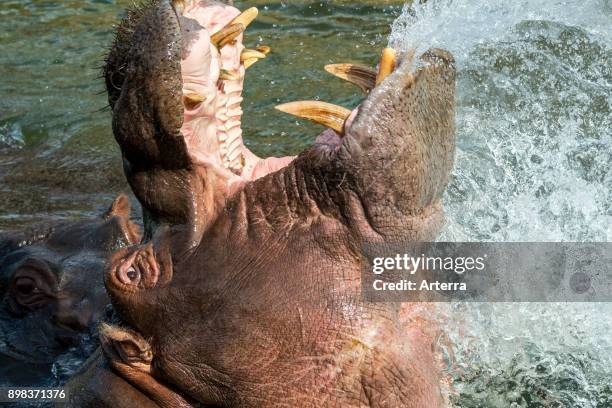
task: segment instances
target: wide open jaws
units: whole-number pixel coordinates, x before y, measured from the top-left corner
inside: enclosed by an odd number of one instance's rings
[[[253,154],[244,144],[242,137],[241,122],[242,111],[241,107],[243,86],[246,68],[258,59],[265,57],[269,47],[262,47],[258,50],[247,50],[243,44],[243,32],[258,13],[256,8],[251,8],[242,13],[238,9],[222,3],[206,1],[173,2],[181,30],[182,42],[181,69],[184,114],[181,132],[186,141],[190,156],[195,163],[214,170],[227,180],[228,185],[256,179],[287,165],[294,157],[261,159]]]
[[[227,169],[238,175],[242,173],[244,161],[242,157],[244,148],[240,123],[242,112],[240,107],[245,69],[240,63],[240,53],[244,49],[241,32],[232,42],[218,49],[210,38],[225,27],[241,13],[233,7],[218,3],[194,2],[185,7],[179,17],[182,39],[182,51],[181,70],[183,87],[184,121],[181,131],[193,156],[200,162]]]
[[[145,209],[145,241],[162,225],[188,227],[187,249],[197,245],[204,231],[215,220],[230,198],[246,184],[289,165],[294,157],[259,159],[244,146],[240,127],[242,91],[246,68],[266,54],[268,47],[247,51],[242,43],[242,33],[255,14],[250,9],[241,14],[237,9],[217,1],[184,1],[156,0],[130,12],[120,25],[104,71],[110,104],[113,109],[113,132],[122,150],[126,175],[135,194]],[[411,68],[412,55],[386,49],[378,70],[351,64],[338,64],[326,67],[330,72],[357,85],[368,94],[358,114],[348,109],[317,101],[294,102],[280,106],[281,110],[321,124],[329,128],[315,143],[316,147],[304,153],[304,157],[334,160],[327,152],[345,150],[344,155],[334,162],[341,171],[354,170],[356,162],[362,160],[358,180],[372,175],[374,184],[381,184],[374,175],[382,168],[407,159],[396,147],[417,143],[418,149],[412,148],[407,151],[432,150],[432,155],[423,156],[438,165],[448,159],[446,143],[443,152],[433,152],[435,144],[419,135],[431,133],[427,128],[429,112],[419,107],[429,100],[441,110],[447,109],[451,94],[450,83],[439,76],[447,69]],[[379,153],[381,159],[371,162],[359,152],[362,147]],[[388,136],[381,138],[369,138],[369,129]],[[441,94],[431,94],[432,87],[445,86]],[[424,83],[415,94],[412,83]],[[415,102],[409,107],[404,104],[413,98]],[[440,112],[446,118],[452,112]],[[439,138],[450,138],[446,133]]]
[[[256,8],[250,8],[242,13],[234,7],[213,1],[181,1],[173,1],[173,6],[178,17],[182,40],[181,71],[184,113],[181,133],[185,139],[191,157],[194,162],[214,170],[227,180],[229,194],[233,189],[229,185],[241,185],[246,181],[252,181],[288,165],[294,157],[260,159],[244,145],[241,128],[242,96],[246,68],[267,54],[269,47],[259,47],[255,50],[246,49],[243,43],[243,32],[258,13]],[[328,146],[331,138],[337,148],[346,127],[350,126],[357,112],[333,105],[315,101],[303,101],[280,105],[279,110],[322,124],[336,132],[338,137],[330,138],[330,131],[324,132],[314,144]],[[334,65],[335,70],[326,69],[339,77],[355,83],[368,92],[392,73],[396,65],[396,53],[391,49],[384,49],[379,70],[364,68],[353,74],[355,65],[349,64]]]
[[[182,40],[181,71],[184,113],[181,133],[185,139],[191,157],[194,162],[213,170],[227,180],[228,194],[234,189],[229,185],[241,185],[246,181],[252,181],[288,165],[294,157],[260,159],[245,146],[242,138],[241,121],[242,93],[246,68],[269,53],[270,47],[259,47],[255,50],[246,49],[242,42],[243,32],[259,12],[253,7],[242,13],[232,6],[214,1],[198,0],[174,0],[172,4],[179,20]],[[333,138],[335,147],[339,146],[342,134],[356,116],[357,110],[352,111],[338,106],[315,101],[303,101],[279,105],[279,110],[319,123],[335,131],[338,137],[330,138],[331,132],[324,132],[314,144],[329,147],[329,141]],[[396,52],[391,49],[384,49],[379,70],[348,64],[329,65],[325,68],[333,74],[358,85],[366,92],[370,91],[392,73],[396,65]]]

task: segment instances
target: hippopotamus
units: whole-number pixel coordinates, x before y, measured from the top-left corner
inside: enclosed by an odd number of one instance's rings
[[[118,251],[110,258],[104,279],[116,316],[99,327],[101,347],[68,384],[69,405],[77,407],[287,407],[437,407],[443,404],[439,373],[430,338],[419,323],[402,318],[410,304],[369,303],[360,290],[364,245],[433,240],[444,221],[441,199],[454,162],[455,72],[453,56],[437,48],[415,56],[409,51],[385,49],[378,69],[350,64],[330,65],[327,70],[358,85],[368,94],[355,110],[317,101],[288,102],[278,109],[327,126],[311,146],[296,157],[259,158],[244,145],[240,122],[243,83],[247,66],[265,57],[269,47],[245,48],[242,35],[258,11],[252,8],[243,12],[223,2],[153,0],[130,12],[120,25],[106,62],[105,72],[114,135],[121,149],[126,178],[144,210],[144,242]]]
[[[68,349],[79,345],[83,335],[89,333],[109,303],[103,282],[103,273],[106,260],[110,254],[121,248],[140,243],[140,228],[129,219],[129,201],[125,195],[120,195],[100,219],[55,222],[39,225],[17,232],[5,232],[0,237],[0,384],[26,385],[31,386],[47,383],[51,375],[50,367],[57,357]]]

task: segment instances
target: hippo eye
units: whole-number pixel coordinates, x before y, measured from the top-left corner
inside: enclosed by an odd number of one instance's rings
[[[17,279],[15,283],[15,287],[17,291],[20,295],[30,295],[36,292],[38,289],[34,280],[28,277],[22,277]]]
[[[20,305],[29,308],[34,308],[46,304],[52,297],[49,293],[43,281],[34,276],[29,276],[20,276],[16,277],[13,283],[13,288],[14,300]]]

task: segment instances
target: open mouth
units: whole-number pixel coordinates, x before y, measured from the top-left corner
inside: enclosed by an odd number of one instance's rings
[[[213,169],[230,183],[255,180],[288,165],[295,157],[269,158],[259,158],[245,146],[242,135],[241,123],[242,109],[242,92],[247,69],[261,59],[265,59],[271,48],[267,46],[261,46],[251,49],[244,47],[243,40],[245,31],[258,15],[258,8],[252,7],[241,13],[237,8],[220,3],[202,1],[174,0],[172,5],[177,17],[181,35],[181,62],[182,100],[184,112],[181,133],[185,140],[192,160],[196,163]],[[314,143],[333,148],[339,146],[343,133],[357,112],[333,104],[317,101],[300,101],[283,104],[276,108],[282,111],[320,124],[332,130],[322,134]],[[396,67],[396,55],[392,49],[384,49],[378,70],[354,64],[333,64],[325,67],[327,71],[358,86],[366,93],[382,82]]]
[[[228,199],[254,181],[284,170],[272,184],[288,195],[295,186],[295,174],[311,177],[315,185],[332,176],[341,188],[348,172],[356,176],[354,187],[368,200],[388,189],[394,192],[403,213],[418,212],[436,202],[446,183],[454,149],[453,100],[454,70],[452,56],[443,50],[431,50],[416,59],[410,52],[384,49],[377,68],[345,63],[324,66],[328,72],[359,87],[367,96],[358,108],[350,109],[320,101],[294,101],[277,106],[278,110],[327,127],[314,141],[314,146],[301,154],[302,163],[293,156],[259,158],[245,146],[241,127],[243,86],[249,67],[266,56],[271,50],[268,46],[244,47],[243,36],[259,12],[253,7],[242,12],[224,2],[196,0],[157,0],[128,14],[118,28],[115,41],[107,58],[104,72],[110,104],[113,109],[113,133],[122,150],[125,171],[133,191],[145,209],[145,242],[160,225],[188,225],[187,248],[195,247],[206,229],[226,206]]]

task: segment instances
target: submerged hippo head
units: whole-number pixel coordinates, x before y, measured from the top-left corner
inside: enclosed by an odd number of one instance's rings
[[[454,66],[450,54],[434,49],[414,60],[406,53],[387,52],[379,72],[346,64],[330,68],[370,92],[356,113],[328,104],[306,102],[284,105],[280,109],[329,125],[312,147],[295,158],[258,159],[244,146],[240,128],[240,95],[246,67],[265,52],[243,49],[242,32],[256,13],[251,9],[242,14],[230,5],[208,1],[157,1],[130,13],[122,24],[107,62],[106,75],[115,136],[121,147],[126,175],[145,212],[146,244],[117,252],[111,260],[104,280],[121,324],[101,327],[102,354],[74,380],[74,405],[93,403],[128,407],[130,402],[163,406],[384,406],[435,407],[441,402],[430,344],[418,327],[400,325],[397,305],[364,303],[360,292],[361,251],[363,243],[433,239],[442,222],[441,196],[446,185],[454,154]]]
[[[138,228],[129,221],[129,205],[126,196],[119,196],[101,219],[87,221],[61,222],[36,227],[26,232],[0,234],[0,383],[30,384],[37,381],[38,373],[42,378],[50,376],[49,366],[59,354],[78,344],[82,333],[87,331],[104,311],[109,301],[103,285],[103,272],[107,255],[122,247],[139,243]]]

